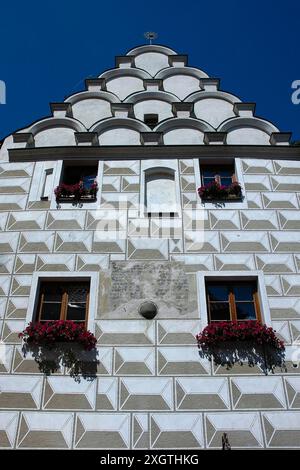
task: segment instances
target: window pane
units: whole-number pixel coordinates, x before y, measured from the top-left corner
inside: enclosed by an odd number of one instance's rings
[[[229,287],[225,285],[215,284],[208,284],[207,286],[207,290],[210,302],[211,301],[228,301],[229,293]]]
[[[232,179],[230,178],[225,177],[221,177],[221,184],[226,186],[230,186],[232,183]]]
[[[237,319],[240,320],[255,320],[256,316],[255,307],[253,302],[238,302],[237,304],[236,302]]]
[[[42,321],[51,320],[60,320],[61,303],[55,303],[49,302],[51,303],[43,303],[42,308],[41,315],[41,319]]]
[[[235,298],[236,301],[253,301],[253,296],[254,292],[256,289],[254,285],[252,284],[237,284],[237,285],[233,287],[233,291]]]
[[[229,303],[218,303],[210,302],[210,319],[211,321],[215,321],[220,320],[220,321],[224,320],[225,321],[230,320],[230,312]]]
[[[86,300],[88,292],[88,286],[84,284],[80,284],[76,286],[70,286],[66,289],[68,294],[68,302],[71,303],[86,302]]]
[[[204,177],[203,179],[203,183],[206,185],[210,183],[215,181],[215,177]]]
[[[67,309],[67,320],[81,321],[85,321],[86,313],[86,304],[84,303],[70,303],[69,301]]]

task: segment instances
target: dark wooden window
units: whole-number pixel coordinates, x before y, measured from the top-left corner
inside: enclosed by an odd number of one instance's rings
[[[200,164],[200,167],[202,179],[202,185],[206,185],[214,181],[215,181],[221,185],[230,186],[233,182],[237,181],[235,174],[235,167],[234,163],[232,164],[222,164],[204,165]]]
[[[77,281],[73,280],[71,281],[62,282],[42,281],[40,285],[39,294],[39,298],[36,319],[37,321],[64,320],[71,320],[80,323],[87,323],[88,313],[90,283],[87,281]]]
[[[144,121],[146,125],[152,129],[158,125],[158,114],[144,114]]]
[[[68,185],[73,185],[78,183],[82,181],[85,189],[90,189],[95,180],[97,176],[98,170],[98,164],[74,165],[70,165],[69,163],[65,163],[63,169],[62,175],[61,182]]]
[[[206,287],[207,303],[209,319],[210,322],[215,321],[233,321],[256,320],[261,321],[261,315],[257,290],[257,281],[206,281]]]

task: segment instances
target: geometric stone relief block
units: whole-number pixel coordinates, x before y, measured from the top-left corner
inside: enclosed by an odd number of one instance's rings
[[[12,321],[7,321],[3,322],[2,335],[2,341],[6,342],[7,343],[21,343],[21,341],[19,337],[18,336],[20,332],[24,330],[25,325],[25,321],[21,321],[11,320]]]
[[[47,448],[51,449],[70,448],[72,444],[72,434],[74,413],[28,412],[24,412],[21,416],[18,438],[18,448]]]
[[[290,298],[286,297],[280,298],[273,297],[275,298],[270,297],[269,302],[271,314],[272,319],[292,319],[299,318],[300,312],[300,298]]]
[[[267,230],[278,229],[278,224],[276,215],[276,211],[269,211],[265,210],[263,211],[250,210],[246,211],[241,211],[242,228],[248,230]]]
[[[300,448],[300,412],[292,411],[294,412],[286,412],[282,411],[280,412],[268,412],[262,413],[262,418],[264,426],[267,447],[272,448]]]
[[[210,448],[220,449],[222,445],[222,433],[227,433],[230,444],[233,449],[244,448],[259,448],[263,447],[263,440],[259,414],[255,412],[251,413],[242,413],[236,412],[234,413],[220,412],[218,413],[207,413],[205,417],[206,425],[206,430],[207,446]]]
[[[92,251],[95,253],[125,253],[126,232],[122,233],[111,232],[107,232],[103,231],[100,238],[100,232],[95,232],[94,236],[94,240],[92,246]]]
[[[97,394],[96,405],[96,410],[101,410],[110,411],[117,410],[118,398],[118,378],[101,378],[98,382]]]
[[[95,407],[96,391],[96,381],[91,381],[81,380],[80,382],[76,381],[71,377],[48,377],[45,383],[43,402],[43,409],[50,409],[65,410],[69,409],[71,410],[79,409],[77,410],[94,409]]]
[[[7,296],[9,291],[10,286],[11,278],[10,276],[0,276],[0,296]]]
[[[209,361],[202,360],[199,356],[198,347],[172,347],[164,347],[158,348],[157,354],[158,366],[158,373],[161,375],[207,375],[210,371],[210,366]]]
[[[198,254],[192,255],[188,255],[172,255],[171,258],[172,261],[180,262],[184,263],[185,272],[190,273],[194,273],[198,271],[209,270],[214,270],[213,255],[204,255]]]
[[[138,218],[134,219],[129,219],[128,222],[128,236],[129,238],[134,237],[148,237],[149,233],[150,219],[143,219]]]
[[[150,226],[150,237],[159,239],[163,238],[174,239],[178,239],[182,237],[182,224],[181,219],[168,219],[170,220],[162,219],[152,219]]]
[[[155,353],[154,348],[145,348],[139,347],[138,349],[134,348],[115,348],[114,361],[114,375],[155,375]]]
[[[297,267],[297,271],[300,271],[300,255],[295,254],[294,256],[295,258],[295,262]]]
[[[1,274],[12,273],[13,269],[14,260],[14,256],[12,255],[0,255],[0,272]]]
[[[181,410],[199,410],[197,411],[208,409],[212,410],[217,409],[230,409],[230,402],[227,378],[219,378],[211,377],[209,378],[180,378],[176,379],[176,409]]]
[[[242,164],[244,173],[249,174],[267,174],[274,173],[273,165],[271,160],[245,159],[243,161],[242,159]]]
[[[279,212],[279,217],[281,228],[281,229],[288,230],[299,230],[300,228],[300,211],[294,211],[290,210],[288,211],[283,211]]]
[[[269,245],[268,237],[266,233],[262,232],[249,233],[245,232],[227,232],[221,234],[221,239],[223,250],[226,252],[245,252],[268,251],[270,250]]]
[[[75,255],[53,254],[49,254],[47,255],[38,255],[37,258],[36,271],[73,271],[75,259]]]
[[[277,193],[273,192],[269,192],[271,193],[266,193],[262,194],[262,198],[264,203],[265,208],[270,209],[293,209],[298,208],[298,204],[296,194],[292,193],[287,193],[279,192]]]
[[[164,240],[147,238],[140,238],[128,240],[128,259],[168,259],[168,240]]]
[[[300,377],[285,377],[284,380],[287,394],[288,402],[288,407],[292,409],[299,409],[300,407]]]
[[[17,233],[1,233],[0,246],[0,253],[11,253],[16,251],[18,240],[19,234]]]
[[[185,231],[189,230],[193,231],[210,230],[209,212],[201,208],[185,208],[183,212],[182,221],[183,219],[183,228]]]
[[[196,341],[195,336],[200,330],[200,320],[162,320],[157,322],[157,331],[158,343],[162,345],[196,345]]]
[[[120,190],[120,176],[103,176],[102,181],[102,192],[115,192],[113,191],[119,192]]]
[[[21,194],[28,193],[30,185],[30,179],[28,178],[6,178],[1,180],[0,191],[1,194]]]
[[[116,231],[118,232],[126,230],[127,218],[127,210],[122,209],[118,210],[112,208],[107,210],[88,211],[87,216],[86,229],[100,231]],[[118,238],[118,235],[114,238]]]
[[[0,412],[0,448],[13,448],[14,446],[16,435],[17,430],[19,413],[17,412]]]
[[[295,176],[273,176],[275,177],[270,177],[270,178],[272,185],[272,189],[275,191],[289,191],[293,192],[296,191],[300,191],[300,184],[299,177]]]
[[[232,378],[231,382],[233,405],[234,409],[260,409],[269,408],[273,409],[286,407],[283,385],[281,377],[271,377],[261,376],[259,377],[246,377]]]
[[[139,169],[140,165],[140,161],[105,161],[104,164],[103,169],[103,173],[106,175],[135,175],[139,174],[140,170]]]
[[[222,255],[215,255],[215,261],[216,269],[221,271],[236,270],[241,271],[254,270],[255,268],[254,259],[253,255],[235,254],[226,254]]]
[[[276,172],[276,173],[286,175],[300,175],[300,166],[299,161],[294,161],[276,160],[274,161],[274,165]]]
[[[54,232],[22,232],[20,238],[19,247],[19,251],[24,252],[34,252],[32,253],[41,252],[51,252],[53,248],[54,236]],[[11,235],[13,234],[8,234]]]
[[[193,175],[185,175],[180,178],[181,184],[181,188],[182,192],[188,192],[195,191],[196,187],[195,186],[195,176]]]
[[[295,252],[300,251],[300,241],[299,234],[296,232],[271,232],[270,237],[271,242],[273,250],[276,252]]]
[[[279,322],[281,321],[273,321],[272,324],[273,329],[276,331],[278,337],[287,344],[287,343],[291,343],[291,338],[289,326],[289,322],[287,321]]]
[[[147,414],[138,413],[132,415],[132,435],[133,449],[149,449],[150,444],[149,443],[150,434],[149,433],[149,419]]]
[[[0,210],[24,210],[26,205],[27,197],[27,195],[0,195]]]
[[[124,378],[120,379],[120,409],[125,410],[139,410],[143,411],[150,410],[169,410],[173,409],[173,383],[172,379],[153,377],[154,378],[145,377],[141,378]]]
[[[2,343],[0,343],[0,373],[9,373],[11,368],[13,353],[13,346]]]
[[[24,354],[22,350],[22,346],[16,346],[15,348],[15,352],[13,360],[13,365],[12,370],[14,374],[40,374],[40,371],[37,362],[35,361],[33,356],[31,352],[28,352],[24,358]],[[61,372],[57,371],[56,374]]]
[[[92,232],[86,232],[88,231],[81,232],[74,231],[70,232],[57,232],[56,236],[55,247],[55,251],[64,252],[90,252],[92,245]]]
[[[139,193],[123,193],[102,193],[101,198],[100,207],[102,211],[102,209],[113,210],[120,210],[135,209],[139,209]]]
[[[283,273],[294,272],[295,270],[294,260],[292,255],[281,255],[268,254],[264,255],[256,255],[256,261],[258,270],[262,270],[266,273]]]
[[[295,321],[291,321],[290,323],[292,338],[293,343],[294,342],[300,342],[300,320],[293,320]]]
[[[29,211],[23,212],[12,212],[9,217],[7,226],[7,230],[21,231],[24,230],[40,230],[44,228],[46,212],[38,212],[34,211],[30,212]]]
[[[28,305],[28,297],[10,297],[7,305],[6,318],[15,319],[25,319],[26,317]]]
[[[183,210],[184,209],[191,209],[196,208],[198,201],[196,192],[191,192],[193,193],[182,193],[182,202],[181,202]]]
[[[1,300],[0,298],[0,319],[3,319],[5,314],[6,306],[7,299],[6,298],[2,298]]]
[[[23,274],[21,273],[27,274],[32,273],[35,269],[35,264],[36,256],[34,255],[28,254],[30,255],[18,255],[16,258],[14,272]]]
[[[11,408],[24,409],[39,408],[41,399],[42,387],[43,378],[39,377],[19,376],[0,376],[0,408]]]
[[[270,275],[265,275],[264,278],[267,294],[269,296],[281,296],[282,294],[282,289],[280,280],[280,276]]]
[[[84,228],[85,218],[85,211],[73,211],[66,210],[62,211],[49,212],[47,218],[46,225],[46,229],[59,230],[76,230]]]
[[[116,261],[126,261],[126,255],[124,254],[111,254],[109,255],[110,263]]]
[[[123,413],[101,413],[78,413],[77,415],[75,437],[75,448],[80,449],[120,449],[129,448],[130,444],[130,415]]]
[[[300,275],[285,275],[287,276],[282,276],[282,283],[284,294],[284,295],[291,296],[296,296],[300,295]]]
[[[29,201],[27,205],[27,209],[38,210],[45,210],[50,209],[51,204],[51,200],[47,201]]]
[[[81,271],[94,271],[107,270],[109,267],[109,256],[107,255],[87,254],[83,254],[81,255],[77,255],[76,268],[76,270]]]
[[[210,211],[211,229],[216,230],[220,229],[227,230],[236,230],[240,229],[240,226],[239,215],[238,211],[230,210],[226,210],[222,211]]]
[[[19,276],[14,276],[12,280],[11,289],[11,295],[21,295],[25,296],[30,294],[30,292],[32,281],[32,276],[28,275],[23,275]]]
[[[185,251],[190,252],[217,252],[220,250],[219,243],[219,237],[218,232],[207,232],[185,231]]]
[[[99,347],[97,348],[98,356],[97,354],[97,359],[99,362],[97,368],[97,375],[102,375],[106,376],[112,374],[112,364],[113,350],[112,348],[104,347]]]
[[[255,209],[262,208],[261,193],[249,192],[247,195],[248,208],[251,209]]]
[[[140,185],[139,184],[139,176],[123,176],[121,179],[121,191],[124,192],[139,192]]]
[[[6,224],[8,216],[8,213],[2,212],[4,213],[0,213],[0,231],[5,231]]]
[[[190,160],[186,159],[188,160],[179,160],[179,169],[180,173],[185,174],[194,174],[194,162],[191,158]]]
[[[203,437],[203,429],[202,416],[191,413],[161,413],[157,414],[151,414],[151,448],[158,449],[198,449],[204,446]]]
[[[183,240],[181,239],[169,239],[169,250],[170,254],[173,253],[179,253],[183,251]]]
[[[96,337],[100,344],[111,345],[113,346],[118,345],[146,345],[153,344],[155,340],[155,327],[154,322],[150,321],[138,320],[104,320],[96,322]]]
[[[0,178],[17,177],[29,177],[32,175],[34,167],[34,163],[14,163],[8,162],[10,163],[1,163],[0,170]]]
[[[248,376],[258,375],[260,376],[264,373],[260,365],[256,364],[252,366],[251,367],[244,363],[245,364],[236,362],[232,368],[228,368],[222,364],[221,365],[217,364],[212,364],[213,370],[213,374],[216,376],[232,376],[230,375],[239,376],[245,375]]]
[[[245,187],[246,191],[266,191],[271,189],[270,184],[269,177],[264,175],[244,175],[244,179]]]

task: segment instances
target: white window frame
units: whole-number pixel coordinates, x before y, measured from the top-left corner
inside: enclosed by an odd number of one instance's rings
[[[99,289],[99,273],[95,272],[73,273],[67,272],[56,272],[35,272],[32,277],[32,281],[28,305],[26,317],[26,325],[33,321],[34,321],[39,297],[39,291],[40,283],[44,281],[50,281],[55,279],[57,281],[67,281],[71,279],[78,281],[90,281],[90,291],[88,311],[88,316],[87,329],[94,333],[95,331],[95,322],[98,305]]]
[[[245,182],[244,182],[242,166],[240,158],[233,157],[234,162],[235,166],[235,172],[237,180],[241,184],[242,190],[243,198],[241,202],[237,202],[233,200],[226,200],[219,202],[201,202],[201,199],[197,192],[197,197],[201,205],[206,209],[214,209],[214,210],[219,208],[223,210],[228,208],[229,209],[247,209],[248,207],[247,194],[245,188]],[[201,158],[199,159],[194,159],[194,166],[196,186],[196,190],[202,186],[201,169]],[[214,165],[215,163],[214,158],[210,158],[202,163],[206,165],[209,164]],[[226,160],[224,160],[224,164],[226,164]]]
[[[261,271],[235,271],[225,272],[215,271],[205,272],[199,271],[197,274],[197,292],[198,304],[201,326],[201,330],[205,328],[209,323],[209,318],[207,306],[206,285],[205,287],[206,280],[227,281],[241,281],[239,280],[248,281],[257,281],[257,289],[262,321],[264,323],[268,326],[272,326],[272,323],[270,311],[265,282],[264,275]]]

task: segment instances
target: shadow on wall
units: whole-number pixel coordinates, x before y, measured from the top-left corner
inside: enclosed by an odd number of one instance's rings
[[[80,382],[82,379],[92,381],[96,379],[97,375],[97,368],[99,364],[99,360],[97,358],[98,352],[96,348],[90,351],[81,350],[83,348],[76,344],[57,343],[52,347],[36,346],[25,344],[23,345],[22,350],[25,358],[28,353],[32,356],[38,365],[40,372],[49,375],[57,372],[65,368],[67,372],[76,382]]]

